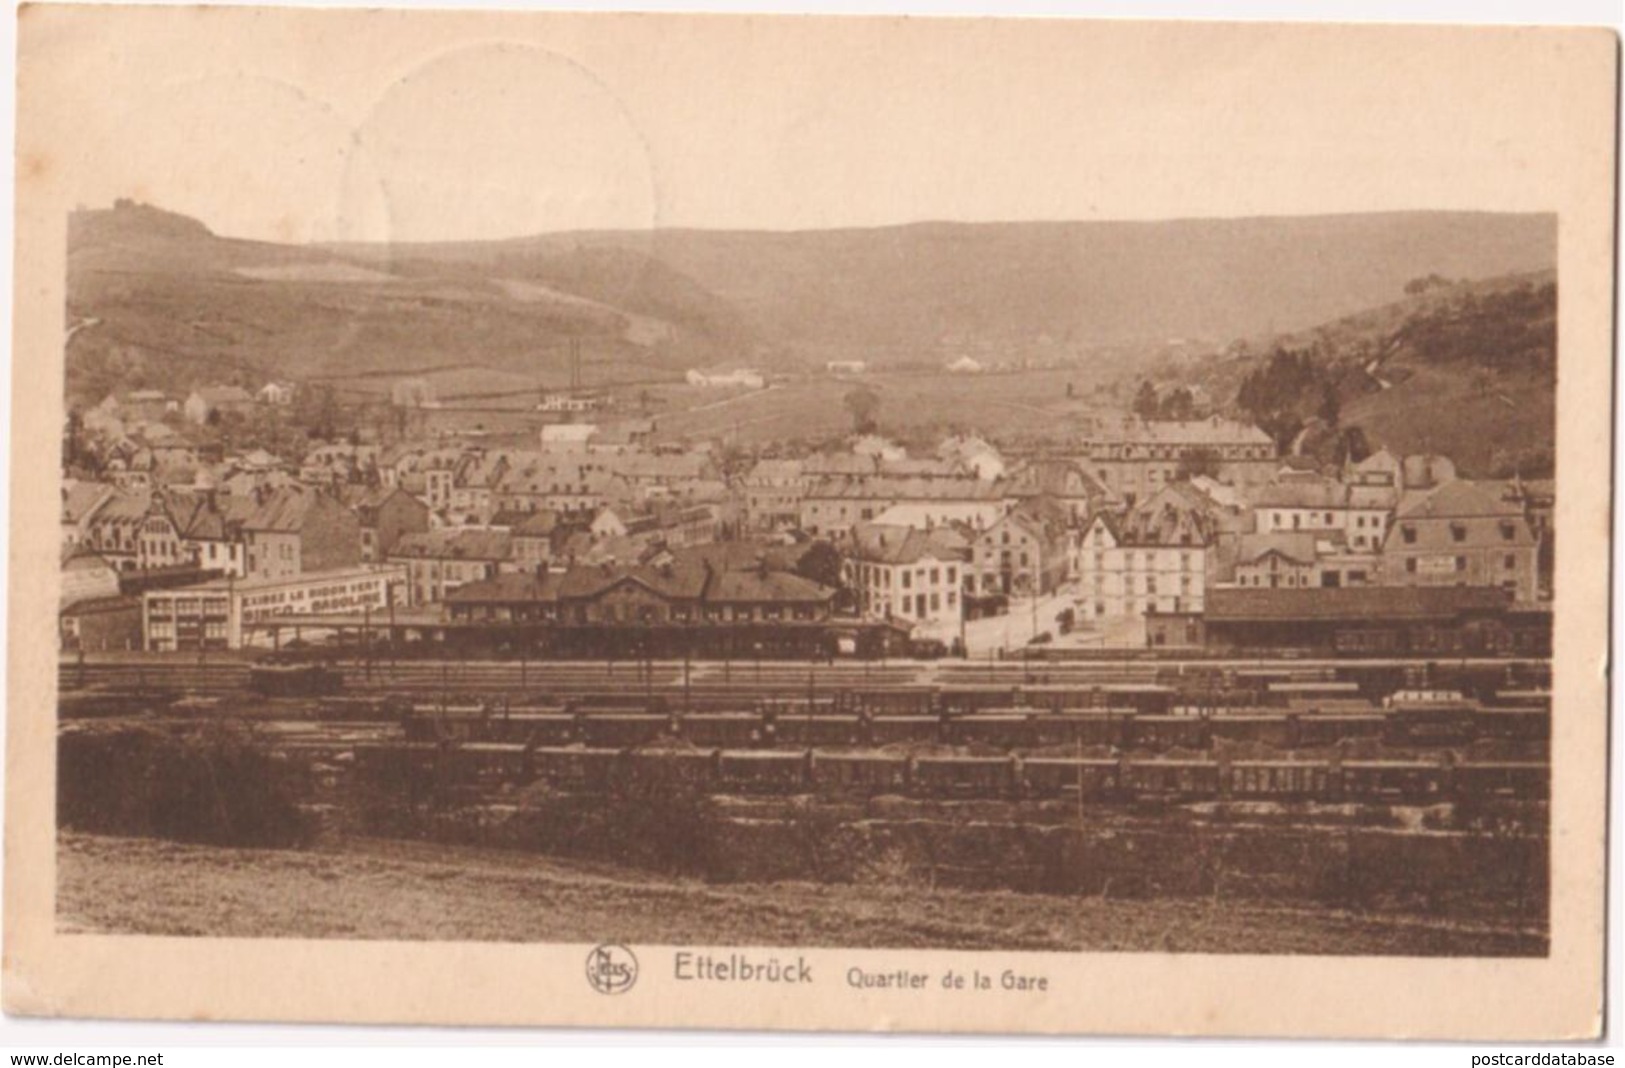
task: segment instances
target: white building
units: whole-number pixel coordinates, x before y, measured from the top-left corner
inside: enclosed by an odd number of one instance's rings
[[[857,595],[859,613],[866,618],[917,624],[949,636],[957,634],[963,615],[963,586],[968,553],[967,543],[952,528],[938,527],[930,531],[873,523],[855,525],[844,553],[843,572],[847,584]]]
[[[1140,617],[1149,612],[1202,612],[1209,571],[1209,558],[1217,541],[1218,523],[1202,504],[1196,491],[1178,485],[1170,486],[1134,508],[1121,522],[1102,512],[1092,518],[1078,539],[1074,560],[1080,614],[1086,619]]]
[[[1293,475],[1261,486],[1251,492],[1256,531],[1262,534],[1305,532],[1318,533],[1342,533],[1350,549],[1363,552],[1378,552],[1383,542],[1397,501],[1397,492],[1389,486],[1359,484],[1347,485],[1337,480],[1317,475]]]
[[[220,579],[192,586],[149,591],[141,595],[144,649],[153,652],[240,648],[256,643],[252,625],[283,616],[306,617],[349,615],[385,610],[405,593],[406,569],[399,567],[366,567],[307,573],[289,578],[236,580]]]
[[[595,410],[601,406],[603,400],[597,395],[579,394],[563,392],[547,393],[537,405],[536,410],[546,412],[585,412]]]
[[[275,406],[285,406],[291,403],[294,395],[294,388],[291,384],[276,382],[268,382],[257,391],[256,398],[259,403]]]
[[[732,370],[709,372],[691,369],[685,374],[686,381],[691,385],[703,387],[728,387],[754,389],[765,388],[766,378],[762,372],[752,369],[741,368]]]
[[[542,450],[548,452],[577,452],[586,450],[591,440],[598,432],[598,425],[589,423],[562,423],[543,426],[540,432],[540,442]]]

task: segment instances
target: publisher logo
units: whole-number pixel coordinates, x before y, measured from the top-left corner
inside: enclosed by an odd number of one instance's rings
[[[586,964],[586,974],[589,984],[599,993],[609,995],[625,993],[634,985],[638,974],[638,963],[632,952],[623,945],[606,943],[596,947],[589,953]]]

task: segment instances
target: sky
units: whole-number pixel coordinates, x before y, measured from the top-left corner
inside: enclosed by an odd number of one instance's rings
[[[97,208],[125,195],[197,217],[222,234],[284,241],[489,239],[572,229],[672,227],[806,229],[942,220],[1116,219],[1294,214],[1404,209],[1550,210],[1574,144],[1595,109],[1572,108],[1581,56],[1597,53],[1602,38],[1535,30],[1008,21],[215,10],[181,8],[22,19],[23,99],[51,100],[49,162],[63,161],[75,203]],[[18,144],[28,165],[29,127]]]

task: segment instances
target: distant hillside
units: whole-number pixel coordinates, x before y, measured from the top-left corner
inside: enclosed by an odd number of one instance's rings
[[[1542,271],[1467,282],[1419,278],[1408,297],[1303,331],[1237,344],[1226,354],[1197,365],[1192,378],[1212,397],[1225,399],[1283,439],[1296,438],[1299,449],[1324,449],[1335,428],[1358,428],[1371,446],[1384,445],[1399,453],[1432,452],[1450,455],[1464,472],[1484,476],[1517,473],[1533,478],[1552,474],[1555,429],[1557,283],[1554,271]]]
[[[221,238],[193,219],[123,202],[112,210],[75,213],[69,220],[67,310],[71,336],[66,367],[70,400],[92,402],[114,389],[146,384],[181,390],[200,383],[240,380],[249,385],[270,377],[301,379],[476,365],[526,376],[540,386],[567,382],[570,340],[579,339],[589,382],[675,377],[692,362],[710,362],[747,345],[724,305],[657,262],[607,248],[520,262],[503,258],[486,271],[458,262],[387,256],[353,257],[325,249]]]
[[[997,357],[1049,344],[1080,351],[1129,342],[1157,344],[1176,338],[1226,339],[1305,328],[1387,300],[1411,278],[1435,272],[1451,277],[1475,278],[1555,267],[1556,227],[1550,215],[1498,215],[1467,213],[1398,213],[1297,218],[973,224],[934,223],[874,229],[779,233],[675,230],[646,235],[584,234],[546,240],[619,246],[631,241],[733,305],[761,339],[816,358],[833,351],[877,352],[883,361],[982,349]]]
[[[781,233],[688,231],[556,234],[505,241],[408,245],[287,246],[219,237],[193,220],[125,202],[112,210],[76,213],[70,221],[68,297],[70,397],[92,400],[121,385],[337,375],[473,365],[554,385],[564,380],[570,339],[579,338],[592,382],[670,379],[689,366],[754,363],[787,370],[817,366],[826,358],[853,357],[880,367],[930,366],[967,351],[990,363],[1147,360],[1175,338],[1190,343],[1302,329],[1377,304],[1418,275],[1476,278],[1553,267],[1556,229],[1551,216],[1434,213],[1122,223],[925,224],[873,229]]]

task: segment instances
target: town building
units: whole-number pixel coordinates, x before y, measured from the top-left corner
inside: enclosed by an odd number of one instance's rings
[[[400,488],[381,485],[350,490],[345,499],[356,515],[359,527],[360,563],[378,563],[387,559],[400,538],[406,535],[428,532],[430,509],[425,502]]]
[[[106,482],[88,481],[71,478],[64,480],[61,489],[61,546],[65,550],[78,546],[87,539],[91,521],[97,511],[113,497],[117,491],[114,486]]]
[[[598,432],[598,425],[590,423],[556,423],[543,426],[540,431],[540,447],[544,452],[555,453],[574,453],[587,451],[590,441]]]
[[[267,383],[256,392],[255,397],[258,402],[272,406],[286,406],[292,403],[295,390],[293,385],[289,383],[272,381]]]
[[[1041,497],[1028,500],[976,535],[972,542],[972,564],[977,580],[977,592],[983,596],[994,594],[1025,596],[1041,596],[1051,594],[1067,580],[1070,570],[1071,548],[1066,514],[1057,504]]]
[[[855,592],[859,614],[866,618],[899,621],[957,633],[964,611],[963,599],[970,556],[968,539],[948,525],[930,529],[877,523],[860,523],[853,527],[850,538],[843,548],[843,573],[847,587]]]
[[[743,478],[740,489],[744,499],[744,516],[747,529],[757,532],[770,532],[794,529],[799,523],[804,481],[802,461],[795,459],[765,459],[757,462]]]
[[[1125,499],[1142,500],[1166,486],[1194,474],[1207,474],[1239,486],[1265,483],[1277,470],[1275,443],[1260,428],[1219,417],[1188,421],[1149,421],[1126,415],[1120,418],[1094,421],[1080,457],[1089,473],[1109,492]]]
[[[641,566],[580,566],[561,573],[508,573],[470,584],[449,594],[445,608],[449,624],[466,626],[480,639],[507,625],[511,644],[553,654],[623,657],[711,656],[764,658],[829,652],[833,590],[796,574],[761,565],[723,568],[702,557],[680,557],[669,563]]]
[[[360,522],[356,514],[328,492],[298,486],[258,492],[237,506],[242,513],[238,523],[245,549],[244,570],[249,579],[291,578],[304,572],[323,571],[352,567],[360,562],[361,547]]]
[[[1065,459],[1037,458],[1022,463],[1014,468],[1003,484],[1005,497],[1014,504],[1044,496],[1054,501],[1062,508],[1072,526],[1081,526],[1110,499],[1107,491],[1077,462]]]
[[[120,592],[119,572],[98,553],[76,546],[64,549],[60,567],[59,607],[64,609],[80,601],[104,599],[117,596]]]
[[[758,370],[743,368],[737,369],[705,371],[694,369],[687,370],[685,379],[689,385],[703,387],[761,389],[766,386],[766,376]]]
[[[945,512],[956,506],[979,506],[1003,501],[1003,491],[995,484],[972,478],[901,478],[875,476],[820,479],[808,487],[803,495],[800,528],[813,536],[827,536],[837,541],[844,539],[854,524],[873,521],[886,510],[901,504],[927,504]]]
[[[201,387],[190,394],[182,405],[186,419],[197,425],[205,425],[225,414],[232,413],[240,414],[248,412],[254,406],[254,398],[243,388],[234,385]]]
[[[1335,589],[1215,589],[1210,591],[1201,622],[1204,646],[1214,651],[1237,652],[1303,649],[1375,655],[1546,654],[1550,648],[1550,613],[1519,611],[1506,590],[1489,587],[1425,587],[1403,588],[1373,586]]]
[[[1399,499],[1399,491],[1392,486],[1368,481],[1344,482],[1321,474],[1294,474],[1282,476],[1249,491],[1255,518],[1255,526],[1258,533],[1337,532],[1343,536],[1350,549],[1377,553],[1385,540],[1387,528]]]
[[[1533,601],[1538,597],[1537,554],[1538,544],[1523,507],[1502,482],[1480,482],[1457,479],[1402,503],[1383,547],[1381,582],[1389,586],[1491,586],[1508,591],[1519,601]]]
[[[441,602],[449,592],[467,583],[492,577],[505,569],[511,569],[513,558],[511,534],[505,530],[466,528],[451,528],[401,535],[388,555],[389,563],[405,567],[408,603],[415,606]]]
[[[562,391],[554,391],[544,394],[536,407],[537,411],[549,412],[572,413],[588,412],[596,410],[603,405],[604,399],[600,394]]]
[[[237,649],[267,641],[262,637],[256,640],[256,627],[283,617],[349,616],[384,611],[397,602],[407,579],[404,568],[370,566],[314,572],[285,577],[266,577],[241,580],[222,578],[195,585],[148,591],[141,595],[144,648],[150,652],[202,651],[212,649]],[[309,625],[320,630],[319,619]]]
[[[986,481],[993,481],[1003,478],[1006,473],[1006,464],[998,449],[979,436],[972,434],[958,434],[947,439],[938,447],[938,457],[960,468],[966,473]]]
[[[1175,482],[1138,504],[1120,519],[1107,512],[1097,513],[1081,533],[1073,556],[1080,608],[1085,618],[1100,619],[1143,616],[1149,612],[1173,613],[1201,611],[1209,573],[1209,558],[1217,544],[1222,525],[1210,501],[1187,484]]]
[[[66,652],[127,652],[142,649],[142,603],[138,597],[113,595],[76,600],[63,606],[59,614],[59,632],[60,648]]]

